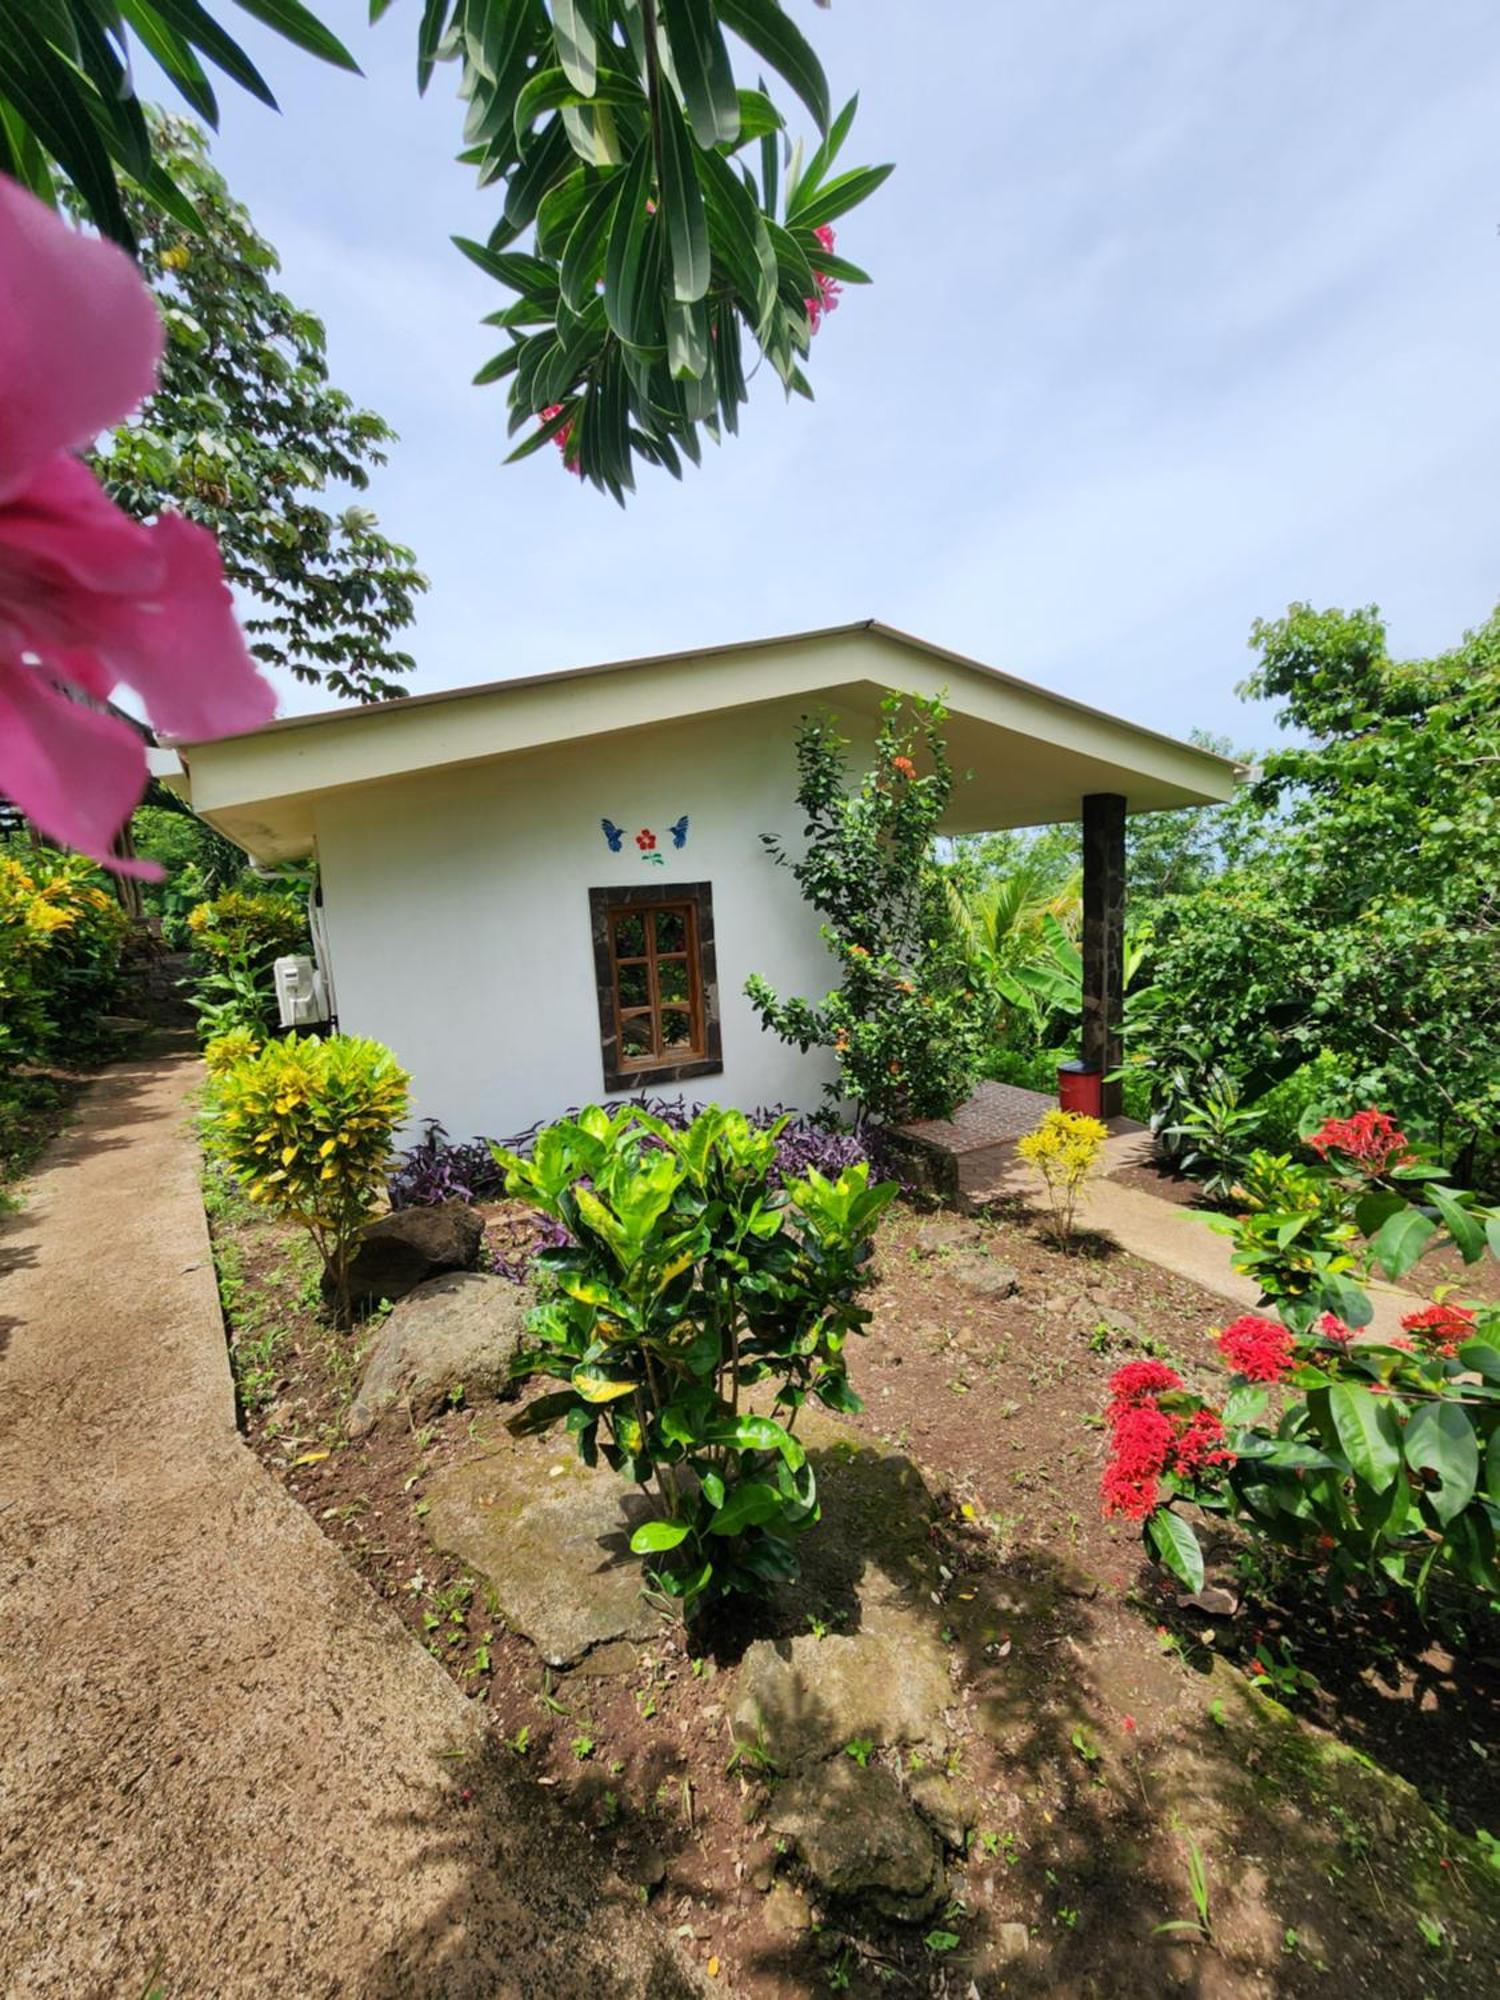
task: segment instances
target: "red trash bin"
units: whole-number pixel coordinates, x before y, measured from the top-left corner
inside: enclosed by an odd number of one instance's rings
[[[1102,1068],[1077,1060],[1059,1066],[1057,1074],[1059,1106],[1062,1110],[1102,1119]]]

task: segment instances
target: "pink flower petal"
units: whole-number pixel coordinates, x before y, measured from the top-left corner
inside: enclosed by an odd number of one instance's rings
[[[87,444],[104,428],[124,418],[153,387],[164,335],[150,292],[129,258],[118,246],[81,234],[14,181],[0,173],[0,436],[0,497],[56,450]]]
[[[190,742],[251,730],[272,719],[276,704],[275,691],[259,672],[237,624],[231,594],[223,578],[217,542],[207,530],[168,513],[149,528],[152,545],[162,564],[161,583],[148,597],[99,601],[94,648],[142,699],[154,728]]]
[[[133,873],[140,870],[113,862],[109,847],[144,789],[147,775],[145,748],[138,735],[117,718],[69,699],[49,683],[45,674],[16,660],[0,660],[0,790],[48,837]]]
[[[24,646],[39,651],[91,645],[95,633],[96,593],[131,595],[154,591],[161,583],[164,562],[148,528],[130,518],[111,502],[90,470],[68,452],[57,452],[0,503],[0,630],[10,651]],[[91,691],[107,696],[112,684],[97,687],[90,683]]]

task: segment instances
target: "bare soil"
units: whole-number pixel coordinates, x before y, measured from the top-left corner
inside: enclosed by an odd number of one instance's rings
[[[608,1647],[565,1676],[544,1669],[527,1640],[505,1630],[483,1583],[434,1550],[424,1530],[426,1484],[440,1467],[503,1441],[503,1407],[457,1408],[419,1431],[396,1419],[356,1446],[340,1429],[368,1333],[339,1337],[320,1323],[309,1255],[286,1233],[220,1194],[211,1198],[216,1251],[249,1442],[490,1719],[497,1753],[574,1817],[728,1991],[764,2000],[846,1991],[855,1994],[1137,1996],[1155,1989],[1202,1996],[1476,1994],[1491,1989],[1500,1931],[1500,1875],[1468,1835],[1500,1825],[1493,1768],[1500,1755],[1500,1642],[1491,1628],[1422,1629],[1389,1608],[1328,1603],[1316,1580],[1261,1574],[1232,1546],[1217,1551],[1216,1576],[1244,1603],[1229,1617],[1182,1606],[1131,1530],[1099,1516],[1100,1416],[1111,1371],[1134,1354],[1159,1353],[1208,1382],[1206,1330],[1224,1320],[1224,1301],[1096,1243],[1062,1255],[1023,1211],[967,1222],[900,1207],[883,1231],[869,1301],[876,1317],[851,1366],[866,1408],[855,1429],[895,1449],[918,1477],[890,1497],[909,1528],[914,1509],[942,1566],[930,1616],[950,1651],[964,1744],[957,1778],[977,1798],[975,1833],[951,1869],[952,1904],[921,1933],[818,1902],[762,1827],[774,1775],[734,1757],[727,1724],[737,1660],[754,1638],[858,1627],[858,1575],[890,1522],[848,1500],[837,1450],[819,1465],[826,1599],[741,1608],[687,1639],[672,1626],[644,1648]],[[1015,1295],[978,1294],[964,1278],[976,1250],[1015,1270]],[[1208,1930],[1198,1933],[1188,1871],[1195,1850],[1207,1871]],[[1258,1645],[1273,1664],[1273,1683],[1244,1672]]]

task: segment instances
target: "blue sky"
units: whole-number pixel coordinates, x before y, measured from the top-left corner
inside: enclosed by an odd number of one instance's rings
[[[1499,594],[1493,485],[1500,400],[1500,13],[1490,0],[1370,0],[1359,8],[1166,0],[1055,0],[1047,6],[788,0],[822,54],[837,97],[861,92],[849,160],[895,160],[893,180],[840,226],[840,249],[875,275],[873,288],[850,291],[813,346],[814,405],[787,406],[773,380],[757,384],[740,433],[680,484],[650,473],[627,513],[567,476],[552,451],[506,469],[503,389],[472,389],[469,378],[499,343],[479,319],[508,297],[459,256],[449,234],[485,235],[499,206],[455,161],[461,118],[447,67],[420,101],[414,83],[415,0],[367,28],[364,0],[320,0],[365,69],[363,80],[329,71],[248,24],[243,34],[282,99],[279,118],[225,86],[217,161],[283,256],[285,288],[327,321],[334,379],[402,433],[371,497],[388,532],[412,544],[433,584],[413,636],[414,691],[874,616],[1129,717],[1182,734],[1197,725],[1264,742],[1270,723],[1235,699],[1250,622],[1297,599],[1382,605],[1398,653],[1437,649],[1483,618]],[[287,709],[323,704],[289,687]]]

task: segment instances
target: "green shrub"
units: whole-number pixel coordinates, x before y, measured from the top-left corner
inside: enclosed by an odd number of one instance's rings
[[[362,1225],[382,1195],[391,1161],[393,1132],[406,1115],[408,1075],[380,1043],[351,1036],[301,1037],[293,1034],[226,1068],[215,1077],[207,1094],[204,1125],[208,1149],[237,1177],[252,1200],[307,1229],[322,1257],[340,1324],[350,1323],[348,1264]]]
[[[1248,1107],[1255,1117],[1257,1142],[1264,1149],[1275,1152],[1292,1152],[1301,1145],[1303,1130],[1312,1128],[1344,1102],[1348,1091],[1339,1057],[1326,1050],[1298,1068],[1251,1103]]]
[[[496,1147],[509,1190],[566,1227],[571,1244],[541,1255],[555,1291],[531,1316],[532,1346],[517,1362],[517,1373],[552,1376],[568,1386],[533,1401],[510,1426],[522,1435],[564,1424],[589,1465],[600,1454],[629,1481],[657,1487],[660,1513],[636,1529],[630,1547],[658,1560],[650,1580],[690,1618],[723,1593],[759,1592],[796,1574],[793,1540],[820,1517],[813,1469],[794,1431],[798,1413],[809,1397],[840,1412],[860,1407],[847,1381],[844,1343],[870,1319],[857,1300],[873,1228],[897,1190],[893,1183],[870,1187],[866,1165],[847,1167],[834,1182],[815,1171],[772,1188],[777,1138],[785,1121],[756,1130],[741,1113],[709,1108],[681,1132],[633,1106],[613,1115],[596,1107],[542,1130],[528,1159]]]
[[[1228,1395],[1217,1405],[1190,1392],[1177,1372],[1159,1361],[1135,1362],[1115,1374],[1107,1417],[1112,1445],[1104,1483],[1105,1510],[1140,1520],[1154,1553],[1193,1591],[1203,1587],[1203,1555],[1183,1502],[1231,1519],[1251,1535],[1341,1581],[1360,1580],[1425,1599],[1435,1577],[1455,1582],[1493,1604],[1500,1596],[1500,1307],[1444,1295],[1403,1315],[1401,1335],[1386,1341],[1356,1337],[1374,1315],[1361,1281],[1376,1271],[1392,1282],[1405,1278],[1426,1250],[1446,1238],[1468,1264],[1500,1249],[1500,1213],[1449,1187],[1441,1169],[1423,1160],[1387,1114],[1369,1110],[1328,1122],[1308,1140],[1318,1165],[1256,1153],[1245,1181],[1246,1214],[1212,1223],[1231,1238],[1234,1266],[1256,1280],[1277,1318],[1247,1313],[1217,1333],[1217,1347],[1232,1376]]]
[[[1055,1107],[1044,1113],[1038,1125],[1016,1141],[1016,1153],[1038,1171],[1048,1191],[1053,1234],[1058,1247],[1067,1250],[1072,1239],[1077,1202],[1109,1137],[1108,1126],[1094,1117]]]
[[[249,1027],[240,1026],[213,1037],[204,1045],[203,1062],[210,1078],[218,1078],[258,1055],[263,1045],[262,1040]]]
[[[762,837],[775,862],[791,869],[808,904],[825,919],[820,932],[840,967],[840,985],[821,1002],[779,998],[759,974],[748,979],[745,990],[765,1028],[802,1050],[822,1046],[835,1052],[841,1077],[827,1092],[836,1103],[850,1097],[878,1121],[947,1116],[968,1096],[981,1073],[994,1007],[957,928],[944,872],[933,858],[933,844],[954,783],[941,728],[946,714],[940,703],[911,700],[915,721],[902,724],[903,701],[887,699],[872,766],[852,788],[845,743],[828,720],[805,720],[798,738],[798,804],[805,822],[805,848],[795,860],[776,835]]]
[[[0,852],[0,1066],[52,1060],[85,1059],[98,1053],[104,1042],[96,1026],[98,1014],[110,1012],[117,1001],[122,954],[130,923],[97,865],[84,857],[45,848],[27,848],[20,854]]]
[[[279,892],[229,890],[192,908],[186,919],[195,966],[189,1003],[199,1015],[198,1032],[207,1042],[241,1028],[262,1039],[270,1032],[275,1016],[273,965],[278,956],[309,950],[310,942],[305,911],[300,901]]]

